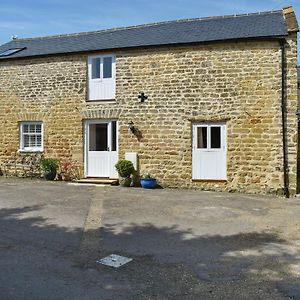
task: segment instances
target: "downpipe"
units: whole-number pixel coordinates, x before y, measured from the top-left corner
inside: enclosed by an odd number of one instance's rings
[[[286,42],[285,40],[281,40],[280,44],[281,52],[281,105],[282,127],[282,135],[283,157],[283,162],[284,182],[284,186],[283,191],[285,198],[289,198],[290,194],[289,189],[288,159],[287,142],[287,136],[286,115],[287,111],[286,104],[286,77],[285,56],[285,46]]]

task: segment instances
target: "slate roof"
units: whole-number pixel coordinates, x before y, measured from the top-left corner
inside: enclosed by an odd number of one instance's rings
[[[216,41],[233,40],[255,38],[270,38],[286,36],[288,34],[282,11],[275,11],[240,15],[194,19],[190,19],[156,23],[144,25],[90,32],[24,39],[16,39],[0,46],[0,53],[11,48],[27,48],[10,56],[2,57],[0,59],[58,54],[103,50],[110,50],[124,48],[140,47],[209,42]]]

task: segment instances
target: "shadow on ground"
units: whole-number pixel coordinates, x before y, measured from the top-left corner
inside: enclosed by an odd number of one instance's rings
[[[52,224],[46,218],[29,216],[44,207],[37,205],[20,208],[1,209],[0,214],[0,295],[0,299],[211,299],[284,299],[288,297],[300,300],[300,285],[298,284],[299,258],[298,252],[274,232],[252,232],[226,236],[203,236],[191,237],[191,232],[179,230],[176,226],[159,228],[152,224],[131,224],[120,230],[123,224],[106,225],[99,230],[91,230],[84,233],[80,227],[72,230]],[[95,263],[95,260],[112,253],[129,256],[135,260],[120,269],[113,269]],[[81,242],[90,236],[94,241],[87,250]]]

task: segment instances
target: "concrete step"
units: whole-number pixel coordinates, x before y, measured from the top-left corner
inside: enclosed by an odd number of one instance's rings
[[[108,185],[106,184],[114,185],[118,185],[119,183],[118,179],[102,178],[93,178],[89,177],[91,178],[86,178],[80,179],[76,182],[78,183],[87,184],[103,184]]]

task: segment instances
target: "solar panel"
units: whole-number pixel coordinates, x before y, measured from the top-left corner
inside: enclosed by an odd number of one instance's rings
[[[14,48],[6,50],[0,53],[0,57],[5,56],[9,56],[25,49],[27,48],[25,47],[21,48]]]

